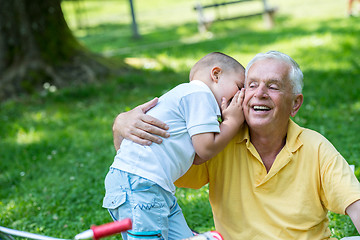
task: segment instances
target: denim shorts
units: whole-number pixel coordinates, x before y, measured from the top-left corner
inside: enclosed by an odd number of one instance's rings
[[[166,239],[177,240],[191,237],[193,234],[186,222],[181,209],[178,204],[175,196],[171,193],[165,190],[155,183],[149,180],[136,175],[125,172],[111,167],[105,179],[105,185],[106,193],[103,202],[103,207],[107,208],[114,221],[126,218],[131,218],[133,223],[133,229],[122,234],[123,240],[148,239]]]

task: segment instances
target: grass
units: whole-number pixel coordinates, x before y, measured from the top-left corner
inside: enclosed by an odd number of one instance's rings
[[[101,204],[104,193],[103,180],[115,153],[112,144],[111,125],[116,114],[129,109],[187,80],[188,71],[198,58],[212,51],[220,51],[230,54],[245,65],[256,53],[276,49],[288,54],[298,61],[305,75],[305,102],[295,119],[301,125],[318,131],[325,135],[351,164],[356,165],[356,176],[360,177],[360,144],[359,133],[360,102],[359,98],[360,48],[358,43],[360,34],[359,18],[345,19],[345,6],[337,0],[319,0],[315,2],[308,0],[293,2],[282,0],[270,1],[271,5],[279,6],[275,28],[270,31],[264,28],[261,17],[218,23],[211,25],[211,33],[201,34],[197,33],[196,15],[191,11],[192,1],[136,1],[142,38],[136,41],[131,38],[126,1],[84,2],[86,28],[77,28],[71,3],[64,2],[64,10],[69,23],[78,39],[92,51],[116,58],[124,59],[132,67],[124,71],[121,76],[105,79],[98,83],[76,88],[68,88],[54,91],[46,86],[40,93],[0,103],[0,225],[16,229],[63,238],[70,238],[94,224],[98,225],[111,220]],[[213,229],[211,209],[207,199],[207,187],[198,191],[181,189],[176,192],[190,227],[200,232]],[[356,231],[348,217],[329,213],[330,225],[334,238],[355,235]],[[117,14],[124,17],[117,20]]]

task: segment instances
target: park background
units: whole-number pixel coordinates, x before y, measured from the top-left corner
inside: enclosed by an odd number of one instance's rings
[[[355,175],[360,178],[360,123],[360,81],[360,18],[346,16],[346,0],[268,0],[269,5],[278,8],[275,18],[275,27],[267,29],[261,16],[243,19],[212,23],[209,32],[198,33],[197,16],[193,8],[196,1],[188,0],[134,0],[134,4],[140,38],[133,39],[129,2],[124,0],[74,1],[62,1],[62,7],[66,21],[78,41],[89,50],[105,58],[116,71],[112,74],[81,85],[61,87],[44,79],[40,89],[25,94],[21,93],[0,103],[0,225],[11,228],[62,238],[71,238],[93,224],[99,225],[111,220],[106,210],[101,207],[104,192],[103,181],[115,154],[112,144],[111,127],[115,116],[163,93],[180,83],[188,81],[189,68],[200,58],[211,51],[219,51],[229,54],[245,65],[256,53],[277,50],[287,53],[299,63],[304,73],[304,103],[294,120],[301,125],[318,131],[329,139],[350,164],[355,165]],[[176,193],[190,227],[201,232],[214,229],[210,206],[207,199],[208,189],[205,187],[199,190],[178,189]],[[356,231],[348,217],[329,213],[330,227],[334,237],[357,235]],[[262,6],[248,2],[237,7],[233,6],[221,10],[221,14],[245,13],[258,10]]]

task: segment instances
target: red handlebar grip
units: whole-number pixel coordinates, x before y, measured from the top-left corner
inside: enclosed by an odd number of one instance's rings
[[[127,218],[122,220],[109,223],[98,226],[91,226],[91,228],[93,232],[93,239],[97,240],[101,238],[123,232],[132,228],[132,222],[130,218]]]

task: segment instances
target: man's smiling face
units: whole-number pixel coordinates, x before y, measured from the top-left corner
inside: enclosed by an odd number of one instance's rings
[[[286,126],[292,111],[294,95],[292,92],[293,87],[292,86],[289,79],[289,65],[280,60],[272,59],[263,59],[255,62],[249,69],[245,85],[246,91],[243,107],[246,121],[251,129],[270,129],[274,128],[276,130],[277,128],[282,129]]]

